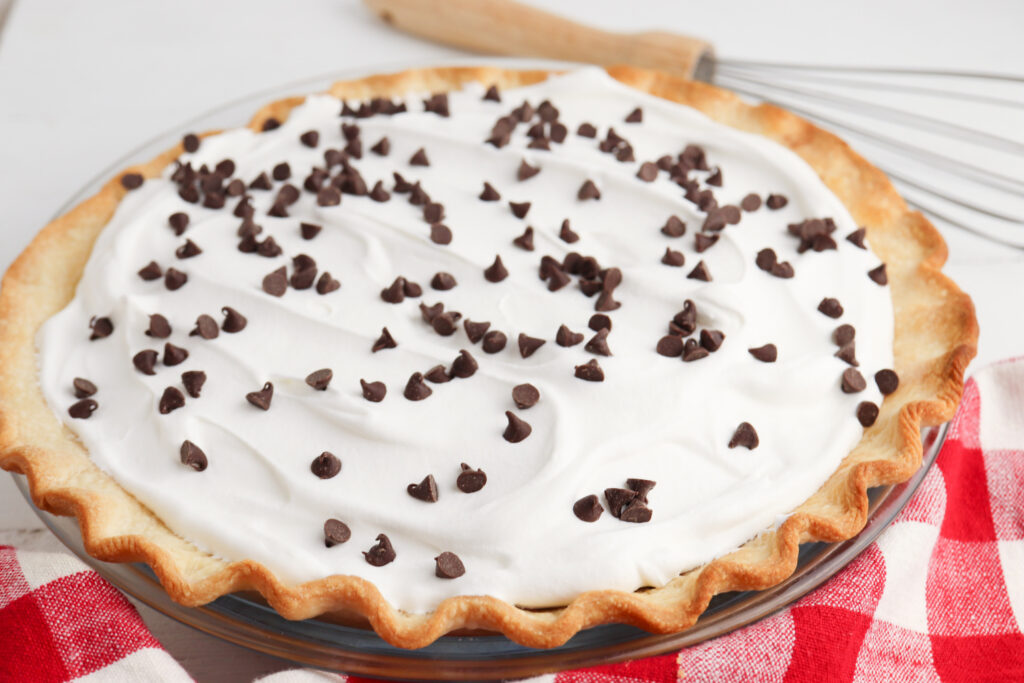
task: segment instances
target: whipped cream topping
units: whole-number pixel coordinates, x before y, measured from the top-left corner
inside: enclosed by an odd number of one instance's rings
[[[250,190],[256,221],[284,252],[273,258],[239,252],[234,198],[220,211],[182,201],[168,171],[128,194],[100,236],[71,303],[46,323],[38,335],[40,378],[48,403],[88,449],[91,459],[181,536],[224,560],[255,559],[293,583],[342,573],[367,578],[399,609],[425,612],[452,595],[491,595],[524,606],[562,605],[584,590],[661,586],[679,573],[731,551],[778,521],[816,491],[862,436],[856,410],[861,401],[882,402],[871,375],[893,364],[893,309],[888,289],[867,277],[879,259],[841,238],[858,228],[844,207],[800,157],[770,140],[722,126],[690,108],[635,91],[590,68],[501,93],[502,103],[482,99],[484,87],[474,83],[449,96],[450,118],[423,109],[424,93],[406,98],[408,114],[340,119],[341,101],[312,95],[273,131],[232,130],[209,138],[180,160],[197,168],[231,158],[245,183],[286,160],[297,187],[329,148],[344,148],[340,122],[358,123],[366,154],[353,162],[370,186],[397,171],[442,203],[454,238],[447,247],[432,243],[421,210],[396,193],[386,203],[346,194],[339,205],[323,207],[306,190],[284,218],[266,215],[278,190]],[[688,144],[699,144],[724,175],[717,202],[737,205],[749,192],[782,194],[790,200],[782,209],[747,212],[706,252],[696,253],[693,238],[706,217],[663,172],[650,184],[635,177],[641,163],[679,152]],[[537,275],[541,255],[563,259],[572,250],[622,270],[607,357],[554,343],[560,324],[587,335],[595,298],[584,297],[575,283],[551,293]],[[484,144],[495,121],[525,100],[535,106],[547,98],[557,107],[570,135],[550,151],[527,149],[526,125],[518,126],[506,147]],[[629,477],[653,480],[651,522],[632,525],[605,512],[595,523],[584,523],[571,511],[578,498],[623,486]],[[699,307],[698,325],[725,333],[720,350],[694,363],[656,354],[655,345],[687,298]],[[262,290],[263,277],[306,253],[342,284],[328,295],[290,289],[279,299]],[[442,337],[422,321],[418,303],[437,303],[509,336],[502,352],[487,355],[462,330]],[[426,400],[408,401],[402,394],[410,374],[452,362],[463,348],[480,364],[475,376],[435,385]],[[855,326],[857,359],[869,386],[860,393],[843,393],[833,331],[841,322]],[[814,217],[834,219],[838,249],[799,254],[786,225]],[[200,313],[219,319],[226,305],[247,317],[246,330],[209,339],[189,335]],[[181,373],[202,370],[208,377],[200,395],[167,415],[157,411],[165,387],[181,387]],[[184,363],[142,375],[131,362],[144,349],[162,350],[165,340],[189,351]],[[69,416],[76,376],[95,382],[98,407],[87,420]],[[136,273],[150,261],[185,272],[189,280],[175,292]],[[622,162],[597,148],[610,125],[633,145],[636,162]],[[399,275],[422,285],[424,295],[391,305],[379,295]],[[792,279],[774,277],[755,265],[756,254],[766,247],[796,269]],[[486,487],[468,495],[455,486],[462,462],[487,473]],[[378,568],[363,559],[381,532],[390,539],[397,558]],[[202,473],[182,464],[178,451],[186,438],[204,450],[210,464]],[[328,480],[311,474],[310,463],[325,450],[339,457],[341,472]],[[455,580],[435,576],[435,556],[455,552],[466,568]],[[418,501],[405,488],[431,473],[438,483],[438,502]],[[348,542],[325,548],[323,525],[333,517],[352,530]],[[536,405],[520,411],[512,400],[512,387],[528,382],[540,391]],[[503,439],[509,410],[533,427],[519,444]],[[754,425],[758,448],[727,447],[739,423]],[[263,412],[244,398],[270,381],[275,387],[271,408]],[[575,378],[574,367],[595,358],[605,373],[603,383]],[[89,341],[89,319],[108,315],[115,326],[110,337]],[[166,340],[145,335],[152,313],[165,315],[173,330]],[[386,383],[388,396],[377,404],[363,398],[359,379]],[[521,357],[515,341],[520,333],[547,340],[529,359]],[[334,374],[325,392],[307,386],[305,376],[324,367]],[[687,223],[686,236],[671,239],[659,230],[671,214]],[[759,362],[747,350],[771,342],[779,349],[776,363]],[[490,283],[483,274],[499,253],[510,276]],[[838,298],[844,313],[836,320],[817,311],[822,297]],[[428,284],[439,270],[455,276],[457,287],[436,292]],[[399,345],[373,354],[370,349],[385,325]],[[187,212],[191,223],[180,237],[167,226],[172,213]],[[534,252],[511,243],[528,226],[535,228]],[[682,269],[660,262],[667,246],[684,254]],[[566,217],[581,239],[569,245],[557,237]],[[712,275],[710,283],[685,277],[702,259]],[[188,237],[203,253],[184,260],[174,254]],[[484,180],[501,192],[501,202],[478,200]],[[601,199],[578,200],[577,191],[589,178]],[[524,220],[513,216],[507,201],[532,203]],[[300,236],[302,221],[324,226],[312,241]],[[516,171],[524,159],[541,172],[520,182]],[[575,134],[582,121],[597,126],[597,140]],[[382,157],[367,149],[386,135],[391,151]],[[310,129],[320,132],[316,148],[299,142]],[[430,166],[408,164],[422,147]],[[639,106],[643,123],[623,122]]]

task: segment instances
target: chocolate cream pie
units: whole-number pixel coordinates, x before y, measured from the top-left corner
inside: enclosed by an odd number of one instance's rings
[[[748,105],[723,90],[631,68],[563,73],[445,67],[338,83],[327,93],[269,104],[243,129],[185,137],[180,146],[111,180],[100,193],[46,227],[7,273],[0,301],[0,465],[26,475],[40,508],[79,517],[87,551],[103,560],[148,562],[174,600],[194,606],[236,590],[256,590],[287,619],[357,613],[394,645],[417,648],[456,628],[489,628],[530,646],[557,646],[583,627],[617,620],[662,633],[691,626],[716,592],[771,586],[791,573],[801,541],[849,539],[865,524],[867,487],[906,480],[921,464],[920,427],[950,418],[978,335],[971,302],[939,271],[947,251],[935,229],[902,201],[884,177],[836,138],[775,107]]]

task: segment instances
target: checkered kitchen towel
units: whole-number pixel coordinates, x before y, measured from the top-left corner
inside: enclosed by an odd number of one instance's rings
[[[558,683],[627,683],[653,681],[1024,681],[1024,432],[1024,358],[983,369],[970,380],[943,449],[918,492],[891,527],[855,561],[824,586],[778,614],[733,633],[674,654],[535,678]],[[110,672],[110,680],[175,680],[185,675],[160,648],[127,602],[96,575],[67,556],[23,553],[0,548],[0,681],[60,681]],[[266,683],[344,681],[355,683],[368,680],[297,669],[266,677]]]

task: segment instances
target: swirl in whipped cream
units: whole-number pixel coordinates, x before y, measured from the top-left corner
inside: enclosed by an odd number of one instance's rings
[[[406,97],[409,113],[358,119],[365,148],[387,136],[391,152],[353,161],[370,185],[399,171],[443,204],[453,240],[447,247],[432,243],[420,209],[396,194],[387,203],[345,194],[340,205],[323,207],[306,191],[282,218],[266,215],[280,182],[270,192],[252,191],[256,221],[284,250],[274,259],[238,251],[237,216],[181,200],[169,170],[126,196],[98,240],[72,303],[46,323],[38,336],[41,382],[50,405],[87,448],[93,461],[183,537],[224,560],[254,559],[295,583],[338,573],[366,577],[399,609],[427,612],[448,596],[488,594],[526,607],[563,604],[582,591],[660,586],[679,573],[731,551],[775,523],[815,492],[862,436],[856,405],[882,398],[872,382],[861,394],[843,394],[832,331],[841,322],[856,327],[857,357],[866,376],[892,366],[893,312],[888,290],[866,277],[879,259],[840,238],[857,227],[847,210],[800,157],[772,141],[726,127],[689,108],[633,90],[590,68],[502,93],[503,103],[484,100],[478,83],[449,95],[450,118],[423,111],[423,95]],[[245,182],[287,160],[297,186],[328,149],[343,147],[339,99],[310,96],[278,129],[258,134],[240,128],[205,139],[197,151],[181,158],[196,167],[230,158]],[[613,355],[598,357],[606,380],[586,383],[572,369],[596,357],[579,345],[567,348],[553,342],[560,324],[585,334],[595,304],[573,285],[551,293],[537,275],[541,254],[561,259],[574,250],[623,270],[608,343]],[[714,192],[720,204],[737,204],[750,192],[788,196],[788,206],[745,213],[712,248],[698,255],[692,240],[706,217],[663,172],[650,184],[635,177],[642,162],[677,153],[690,143],[702,146],[725,180]],[[530,149],[523,125],[501,149],[484,143],[495,121],[525,99],[536,106],[549,98],[570,134],[550,151]],[[651,522],[631,525],[607,513],[587,524],[572,513],[573,502],[633,478],[654,479]],[[708,358],[689,363],[656,354],[655,345],[687,298],[697,303],[700,327],[724,331],[724,344]],[[262,278],[300,254],[309,254],[342,285],[328,295],[290,289],[280,299],[262,291]],[[421,318],[418,302],[437,303],[509,335],[504,351],[487,355],[460,330],[439,336]],[[410,375],[453,360],[467,348],[480,365],[474,376],[436,385],[426,400],[409,401],[401,394]],[[799,254],[785,226],[813,217],[833,218],[839,249]],[[227,305],[247,316],[246,330],[208,340],[189,335],[200,313],[215,316]],[[160,397],[185,371],[206,372],[202,395],[167,415],[157,412]],[[166,340],[189,351],[187,361],[144,376],[130,361],[142,349],[162,349]],[[96,382],[99,407],[88,420],[68,417],[75,376]],[[136,274],[149,261],[184,271],[189,281],[176,292]],[[596,148],[610,125],[633,144],[636,162],[622,162]],[[379,295],[398,275],[423,285],[423,297],[389,305]],[[776,278],[755,266],[756,253],[767,246],[795,267],[795,278]],[[391,539],[397,559],[380,568],[362,557],[382,532]],[[487,473],[486,487],[469,495],[455,487],[462,462]],[[467,571],[455,580],[435,577],[435,556],[455,552]],[[342,519],[352,531],[347,543],[325,548],[322,524],[329,518]],[[341,459],[340,474],[323,480],[311,473],[310,462],[325,450]],[[210,462],[202,473],[182,464],[178,450],[185,439],[201,447]],[[756,450],[726,447],[739,423],[752,423],[760,439]],[[508,409],[533,427],[519,444],[502,439]],[[406,486],[435,476],[440,499],[430,504],[408,494]],[[526,382],[540,390],[537,405],[517,410],[510,390]],[[151,313],[164,314],[174,331],[165,341],[145,336]],[[271,409],[262,412],[244,399],[269,381],[275,386]],[[106,339],[89,341],[88,321],[109,314],[116,328]],[[388,396],[378,404],[364,400],[359,379],[385,382]],[[523,359],[514,342],[521,332],[548,342]],[[313,390],[303,378],[322,367],[334,371],[326,391]],[[686,236],[670,239],[659,230],[671,214],[688,224]],[[837,321],[816,310],[823,296],[837,298],[845,311]],[[779,349],[776,363],[759,362],[747,350],[771,342]],[[510,276],[493,284],[483,274],[499,253]],[[192,220],[182,237],[167,227],[167,216],[183,210]],[[435,272],[449,272],[459,284],[444,292],[428,286]],[[370,349],[385,325],[399,345],[373,354]],[[600,200],[578,200],[577,191],[588,178],[600,189]],[[529,224],[535,231],[533,252],[512,245]],[[702,259],[712,275],[711,283],[685,277]],[[667,246],[684,254],[682,269],[661,263]],[[566,217],[581,239],[569,245],[557,236]],[[174,256],[187,237],[203,252],[186,260]],[[484,180],[498,189],[503,201],[479,201]],[[514,217],[507,202],[532,202],[525,220]],[[524,159],[541,172],[520,182],[516,172]],[[302,239],[301,221],[324,226],[313,240]],[[582,121],[598,127],[598,140],[575,134]],[[298,140],[308,130],[320,131],[315,149]],[[636,106],[643,108],[643,123],[623,122]],[[422,146],[430,166],[408,164]]]

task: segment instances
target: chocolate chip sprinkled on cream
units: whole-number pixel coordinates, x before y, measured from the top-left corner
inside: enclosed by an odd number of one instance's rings
[[[858,404],[856,412],[857,419],[863,427],[870,427],[875,423],[879,414],[879,409],[877,405],[871,402],[866,401]]]
[[[164,316],[160,314],[153,314],[149,316],[149,326],[145,333],[146,335],[154,338],[163,339],[170,337],[172,333],[172,327]]]
[[[646,503],[638,497],[629,503],[622,511],[619,517],[622,521],[634,523],[645,523],[651,520],[653,513]]]
[[[186,259],[194,257],[202,253],[202,249],[190,239],[188,240],[174,251],[178,259]]]
[[[456,485],[458,489],[464,493],[473,493],[479,491],[486,485],[487,480],[487,476],[481,469],[474,469],[465,463],[460,463],[461,471],[456,480]]]
[[[163,272],[160,266],[154,261],[152,261],[137,272],[140,278],[146,281],[151,281],[159,279],[163,276]]]
[[[430,226],[430,240],[435,243],[441,245],[446,245],[451,243],[453,237],[451,229],[441,223],[435,223]]]
[[[434,392],[424,382],[424,377],[422,373],[416,372],[410,376],[403,393],[404,397],[411,401],[420,401],[430,396]]]
[[[187,371],[182,374],[182,383],[190,397],[195,398],[199,398],[203,387],[207,378],[206,373],[202,371]]]
[[[341,461],[333,454],[325,450],[311,462],[310,468],[312,473],[321,479],[329,479],[334,477],[341,471],[342,465]]]
[[[79,399],[83,399],[96,394],[98,390],[94,383],[84,378],[75,378],[72,383],[74,396]]]
[[[868,274],[869,278],[878,284],[883,286],[888,283],[888,279],[886,270],[886,266],[884,263],[879,266],[869,271]]]
[[[248,184],[249,189],[264,190],[269,190],[273,187],[271,179],[266,172],[262,172]]]
[[[181,391],[175,387],[166,387],[158,403],[158,412],[161,414],[167,414],[185,405],[185,398]]]
[[[382,300],[388,303],[395,304],[402,303],[405,298],[405,277],[399,276],[393,281],[391,285],[381,291],[380,296]]]
[[[853,244],[861,249],[866,249],[864,241],[866,234],[866,230],[863,226],[846,236],[846,240]]]
[[[324,368],[310,373],[305,379],[305,383],[316,390],[325,391],[333,377],[333,371],[329,368]]]
[[[688,279],[694,279],[706,282],[710,282],[712,279],[710,272],[705,262],[701,260],[687,276]]]
[[[684,222],[676,216],[673,215],[668,217],[665,224],[661,227],[661,233],[669,237],[680,237],[684,235],[686,231],[686,226]]]
[[[778,194],[769,194],[765,203],[769,209],[776,210],[783,208],[788,204],[788,200],[785,196]]]
[[[431,319],[430,323],[436,333],[442,336],[451,336],[457,331],[457,322],[461,317],[461,313],[450,311],[437,314]]]
[[[457,285],[456,279],[450,273],[444,272],[438,272],[433,277],[430,284],[433,289],[441,291],[447,291],[453,288]]]
[[[890,369],[884,369],[877,372],[874,377],[877,386],[880,392],[884,395],[889,395],[896,391],[899,385],[899,379],[897,373]]]
[[[834,343],[839,346],[843,346],[851,341],[855,338],[855,330],[853,326],[848,324],[842,324],[834,330],[832,338]]]
[[[625,122],[632,123],[638,123],[642,122],[643,118],[643,112],[641,108],[637,107],[628,114],[625,119]]]
[[[180,462],[198,472],[204,471],[208,466],[208,459],[203,450],[190,440],[184,440],[179,451]]]
[[[464,322],[464,328],[471,343],[477,343],[483,338],[490,326],[490,322],[476,322],[466,319]]]
[[[282,266],[264,277],[262,281],[262,288],[264,292],[276,297],[281,297],[286,293],[288,286],[288,280],[286,266]]]
[[[71,417],[77,419],[88,419],[98,407],[98,403],[94,400],[90,398],[86,398],[76,402],[69,408],[68,412]]]
[[[711,352],[715,352],[720,348],[725,336],[720,330],[704,329],[700,333],[700,345],[704,348]]]
[[[225,306],[221,310],[224,316],[224,320],[221,327],[222,330],[228,333],[236,333],[245,329],[248,321],[243,315],[233,308]]]
[[[573,514],[582,521],[590,523],[597,521],[603,513],[604,509],[601,505],[597,496],[592,493],[576,501],[573,506]]]
[[[608,330],[609,332],[612,328],[612,322],[609,316],[600,313],[596,313],[589,318],[588,327],[595,332],[603,330]]]
[[[682,252],[672,250],[671,248],[666,247],[665,253],[661,259],[661,263],[674,267],[682,267],[685,263],[685,258]]]
[[[740,446],[744,447],[750,450],[757,448],[759,444],[759,438],[753,426],[747,422],[741,422],[734,431],[733,435],[728,443],[728,448],[734,448]]]
[[[517,341],[521,357],[523,358],[527,358],[531,356],[542,346],[546,343],[543,339],[532,337],[523,333],[519,333]]]
[[[163,359],[164,366],[175,366],[185,361],[189,355],[188,351],[169,342],[165,344]]]
[[[509,205],[514,216],[520,219],[524,218],[529,211],[532,202],[511,202],[510,200]]]
[[[524,158],[521,162],[517,172],[517,178],[520,182],[531,178],[540,173],[541,169],[538,167],[530,165]]]
[[[360,378],[360,383],[363,397],[368,401],[376,403],[382,401],[386,395],[386,386],[383,382],[375,381],[370,383]]]
[[[144,350],[135,354],[132,359],[135,367],[144,374],[149,375],[155,375],[155,367],[159,357],[158,351],[153,350]]]
[[[429,166],[430,164],[424,148],[420,147],[409,160],[409,164],[415,166]]]
[[[595,382],[604,382],[604,372],[595,358],[584,364],[576,366],[574,371],[575,377],[586,381]]]
[[[215,319],[206,314],[201,314],[197,317],[194,329],[189,334],[189,336],[198,336],[206,340],[217,338],[220,331],[219,326]]]
[[[460,577],[465,574],[465,568],[463,563],[459,557],[453,553],[446,551],[435,557],[435,576],[444,579],[454,579]]]
[[[138,173],[126,173],[121,178],[121,183],[124,188],[128,190],[132,190],[136,189],[142,185],[144,180],[143,176]]]
[[[740,201],[740,207],[747,213],[756,211],[761,207],[762,203],[761,197],[755,193],[749,193]]]
[[[563,324],[559,328],[556,334],[556,342],[559,346],[566,347],[574,346],[580,343],[585,339],[584,334],[571,331],[567,326]]]
[[[168,268],[164,276],[165,287],[172,292],[182,287],[188,281],[188,275],[174,268]]]
[[[340,289],[341,285],[340,281],[332,277],[329,272],[325,271],[321,275],[316,284],[316,290],[318,294],[325,295],[336,290]]]
[[[848,394],[853,393],[858,393],[862,391],[866,388],[866,381],[859,371],[853,368],[848,368],[842,373],[841,382],[841,388],[843,392]]]
[[[534,251],[534,227],[528,226],[522,234],[512,240],[514,245],[526,251]]]
[[[175,212],[168,217],[168,223],[174,233],[178,236],[182,235],[188,226],[190,221],[189,216],[183,212]]]
[[[629,504],[637,498],[637,492],[630,489],[612,487],[604,490],[605,499],[610,513],[616,518],[620,518],[623,511]]]
[[[577,198],[580,200],[586,200],[591,199],[598,200],[601,198],[601,194],[595,183],[591,179],[586,179],[577,192]]]
[[[569,219],[564,219],[561,225],[559,233],[559,238],[566,243],[575,243],[580,239],[579,235],[571,229]]]
[[[348,526],[343,522],[337,519],[331,518],[325,521],[323,529],[325,544],[327,548],[346,543],[351,537],[351,532]]]
[[[261,390],[246,394],[246,399],[249,403],[258,408],[265,411],[269,410],[273,397],[274,387],[271,382],[266,382],[263,386]]]
[[[708,357],[710,352],[699,344],[697,340],[691,338],[685,341],[683,350],[682,359],[685,362],[693,362]]]
[[[838,318],[842,316],[843,312],[843,308],[838,300],[834,298],[827,297],[822,299],[818,306],[818,311],[831,318]]]
[[[532,432],[532,427],[527,423],[510,411],[504,412],[508,422],[506,429],[503,434],[503,438],[510,443],[518,443],[526,439]]]
[[[476,360],[467,350],[463,349],[452,363],[451,370],[451,376],[454,378],[468,378],[475,374],[479,366]]]
[[[91,330],[90,341],[101,339],[110,336],[114,330],[114,325],[109,317],[93,317],[90,321],[89,326]]]
[[[485,201],[497,201],[501,199],[500,193],[488,182],[483,182],[483,189],[479,197],[480,200]]]
[[[636,177],[646,182],[652,182],[658,177],[659,170],[656,164],[651,162],[644,162],[640,167],[636,174]]]
[[[197,135],[190,133],[184,136],[182,140],[182,144],[184,151],[191,153],[196,152],[200,146],[200,139]]]
[[[439,364],[433,367],[424,373],[424,378],[431,383],[437,384],[449,382],[452,378],[448,373],[444,366]]]
[[[607,338],[609,334],[609,328],[601,328],[587,343],[584,348],[588,352],[604,356],[611,356],[612,353],[607,342]]]
[[[588,138],[595,138],[597,134],[597,130],[596,127],[589,123],[584,122],[578,127],[577,131],[577,135]]]
[[[422,287],[417,283],[407,280],[403,281],[403,292],[406,297],[413,298],[419,298],[422,294]]]
[[[269,117],[265,119],[261,125],[261,132],[266,132],[277,129],[280,125],[280,123],[275,117]]]
[[[487,281],[494,283],[500,282],[507,278],[509,274],[502,261],[500,255],[496,255],[494,261],[491,266],[484,270],[484,276]]]
[[[500,95],[497,86],[493,84],[488,87],[482,99],[488,101],[501,102]]]
[[[750,348],[747,350],[754,358],[762,362],[769,363],[774,363],[777,359],[777,349],[775,344],[768,343],[760,347]]]
[[[659,340],[656,346],[656,352],[660,355],[668,357],[679,357],[683,351],[683,340],[679,336],[673,335],[666,335]]]
[[[512,390],[512,397],[515,404],[519,409],[527,409],[535,405],[540,400],[540,392],[536,387],[529,383],[525,383],[515,386]]]
[[[702,253],[706,251],[718,241],[720,236],[717,234],[697,233],[695,236],[695,248],[698,253]]]
[[[859,363],[856,358],[855,345],[855,341],[851,340],[841,346],[834,356],[842,360],[852,366],[859,366]]]

